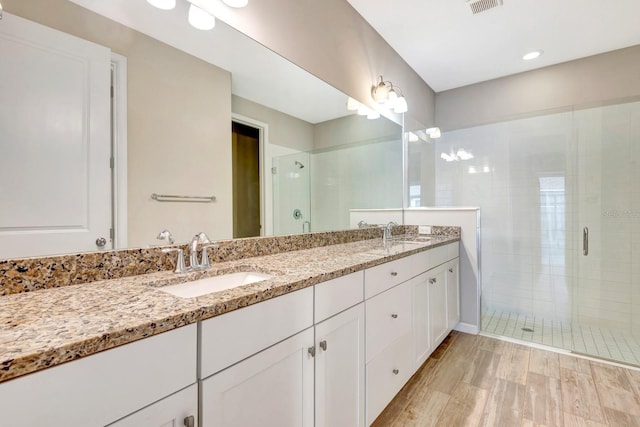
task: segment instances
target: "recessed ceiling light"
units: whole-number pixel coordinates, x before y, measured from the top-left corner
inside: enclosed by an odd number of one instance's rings
[[[522,59],[526,61],[532,60],[537,58],[541,56],[543,54],[543,50],[536,50],[532,51],[523,55]]]

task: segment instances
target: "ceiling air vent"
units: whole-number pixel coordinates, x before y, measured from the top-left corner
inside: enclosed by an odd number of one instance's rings
[[[502,0],[467,0],[467,4],[468,4],[473,14],[477,14],[491,9],[497,7],[502,6],[503,3]]]

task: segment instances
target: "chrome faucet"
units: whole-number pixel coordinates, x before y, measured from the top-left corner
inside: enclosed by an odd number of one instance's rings
[[[209,260],[207,252],[207,248],[211,248],[218,247],[218,245],[213,243],[204,232],[200,232],[193,237],[189,245],[190,253],[190,261],[189,265],[191,269],[205,268],[209,268],[211,266]],[[197,253],[199,244],[204,245],[202,249],[202,254],[201,261],[199,262]]]
[[[159,240],[164,240],[168,242],[170,244],[174,244],[174,239],[172,235],[169,230],[165,229],[158,234],[156,238]]]
[[[391,221],[384,227],[383,234],[383,243],[387,243],[387,242],[392,240],[392,229],[394,226],[398,226],[397,222]]]

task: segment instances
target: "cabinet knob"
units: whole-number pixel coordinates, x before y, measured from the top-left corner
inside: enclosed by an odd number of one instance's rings
[[[391,317],[394,319],[398,318],[398,314],[394,314],[396,313],[392,314],[391,313]]]
[[[392,277],[393,275],[394,277],[398,275],[399,274],[395,271],[393,271],[390,273]]]
[[[320,347],[323,351],[326,351],[327,349],[327,344],[326,340],[324,340],[319,343]]]
[[[448,272],[449,271],[451,273],[453,273],[453,268],[449,268]]]
[[[195,427],[195,420],[194,416],[189,416],[185,418],[183,422],[185,427]]]
[[[437,282],[437,279],[435,278],[430,278],[429,281],[430,284],[433,284]]]
[[[398,375],[399,374],[399,370],[397,369],[393,369],[392,373],[395,375]]]
[[[308,348],[308,353],[311,357],[315,357],[316,352],[315,347],[316,346],[313,346]]]

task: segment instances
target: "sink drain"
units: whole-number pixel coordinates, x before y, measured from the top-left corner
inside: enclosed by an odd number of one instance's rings
[[[524,327],[520,329],[523,331],[528,332],[534,332],[534,329],[526,327]]]

